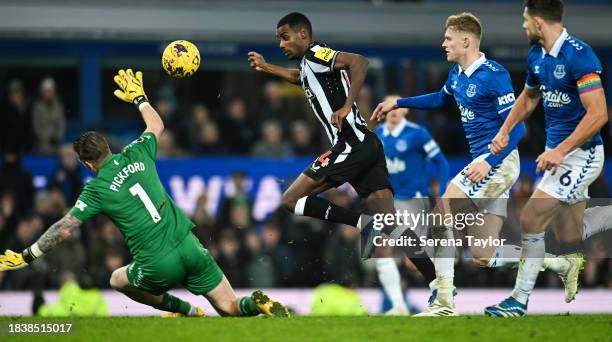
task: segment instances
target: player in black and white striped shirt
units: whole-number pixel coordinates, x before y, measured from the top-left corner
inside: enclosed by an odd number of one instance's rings
[[[333,50],[324,44],[312,41],[312,27],[309,20],[301,13],[289,13],[278,22],[276,32],[280,48],[289,59],[300,61],[299,69],[286,68],[270,64],[257,52],[249,52],[249,62],[255,70],[278,76],[294,84],[302,86],[315,114],[323,126],[332,144],[332,148],[317,158],[294,182],[283,195],[282,206],[298,215],[302,215],[353,226],[365,232],[369,226],[361,223],[361,214],[336,205],[317,195],[331,188],[349,182],[361,197],[366,199],[369,209],[377,213],[394,213],[392,188],[389,178],[382,144],[375,134],[368,129],[366,122],[360,114],[355,103],[357,96],[366,76],[368,61],[361,55]],[[412,260],[427,278],[435,279],[433,267],[429,259]]]

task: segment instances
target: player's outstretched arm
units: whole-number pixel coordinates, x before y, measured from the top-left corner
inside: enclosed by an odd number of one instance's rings
[[[65,216],[54,224],[39,238],[37,242],[20,253],[17,253],[7,249],[4,254],[0,256],[0,271],[13,270],[19,269],[28,265],[33,261],[51,250],[60,243],[71,235],[73,231],[80,227],[82,221],[67,213]]]
[[[412,97],[395,99],[389,99],[380,103],[375,109],[371,116],[371,120],[382,121],[389,112],[397,108],[412,108],[426,110],[441,108],[451,103],[452,96],[446,92],[443,87],[439,92],[426,94]]]
[[[541,98],[540,94],[536,88],[530,88],[526,86],[516,100],[512,109],[511,109],[502,126],[492,141],[490,148],[491,152],[495,155],[500,153],[508,146],[510,139],[509,135],[516,125],[525,120],[534,110]]]
[[[251,67],[257,71],[266,73],[274,75],[283,79],[293,84],[301,85],[300,77],[300,73],[298,69],[288,68],[283,67],[271,64],[266,62],[262,55],[256,52],[252,51],[248,53],[248,59]]]
[[[114,95],[123,101],[132,103],[138,108],[141,113],[146,125],[145,132],[150,132],[154,134],[158,140],[164,129],[164,125],[163,121],[156,111],[149,103],[144,91],[142,75],[142,72],[138,71],[135,74],[130,68],[125,71],[120,69],[113,79],[120,89],[114,90]]]
[[[356,101],[362,86],[365,80],[369,63],[366,58],[358,54],[338,51],[333,66],[334,70],[350,70],[350,84],[349,93],[343,106],[343,107],[332,114],[331,121],[332,125],[340,131],[344,119],[350,112],[354,103]]]

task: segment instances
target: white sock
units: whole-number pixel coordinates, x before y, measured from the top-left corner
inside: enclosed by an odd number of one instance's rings
[[[376,261],[376,267],[379,279],[383,287],[391,302],[393,308],[403,309],[407,311],[407,307],[404,301],[403,293],[401,287],[401,280],[399,270],[393,258],[378,258]]]
[[[502,267],[513,267],[519,263],[522,249],[518,246],[514,245],[502,245],[497,247],[490,259],[487,267],[491,268]]]
[[[502,245],[496,249],[488,263],[487,267],[491,268],[502,267],[514,267],[519,264],[522,251],[521,247],[514,245]],[[569,262],[563,258],[549,253],[545,253],[542,269],[548,269],[558,273],[565,272],[569,266]]]
[[[436,273],[436,278],[441,279],[454,279],[454,268],[455,248],[449,243],[450,246],[439,246],[434,247],[434,256],[433,260]],[[436,227],[432,229],[432,237],[436,240],[445,240],[450,241],[450,239],[454,239],[453,228],[451,227]]]
[[[523,304],[526,304],[529,296],[533,289],[538,275],[543,263],[545,252],[544,232],[540,233],[534,234],[522,234],[522,252],[516,281],[512,296],[518,301]]]
[[[600,206],[589,208],[585,210],[584,214],[583,223],[584,221],[583,230],[583,241],[594,235],[605,231],[612,228],[612,205],[600,207]]]

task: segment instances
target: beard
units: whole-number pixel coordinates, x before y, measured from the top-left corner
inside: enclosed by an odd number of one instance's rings
[[[539,43],[540,41],[540,37],[535,34],[527,32],[527,37],[529,44],[530,45],[534,45]]]

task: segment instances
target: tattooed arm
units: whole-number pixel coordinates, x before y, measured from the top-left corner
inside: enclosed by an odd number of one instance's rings
[[[56,246],[71,235],[73,231],[80,227],[81,221],[75,217],[67,213],[64,217],[55,223],[48,229],[43,234],[38,240],[38,241],[22,252],[25,262],[29,263],[46,253],[50,251]]]
[[[7,249],[4,254],[0,255],[0,272],[10,270],[16,270],[25,267],[45,253],[51,250],[60,243],[71,235],[73,231],[77,229],[80,225],[82,221],[67,213],[64,217],[54,224],[39,238],[37,242],[27,248],[21,253],[17,253]]]
[[[42,252],[45,253],[49,251],[65,239],[71,235],[73,231],[80,227],[81,222],[75,217],[68,214],[54,224],[40,237],[36,243]]]

